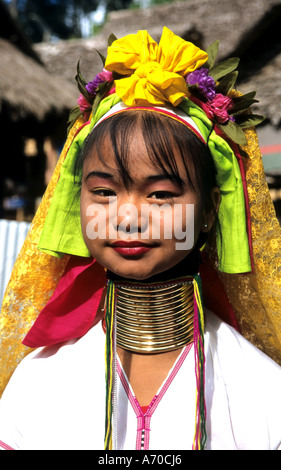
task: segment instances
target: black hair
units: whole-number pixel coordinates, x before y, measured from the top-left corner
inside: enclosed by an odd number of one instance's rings
[[[132,180],[129,169],[129,163],[131,144],[136,127],[140,126],[146,146],[148,155],[154,165],[162,171],[173,176],[181,186],[182,180],[178,170],[174,153],[176,148],[181,156],[186,172],[189,185],[200,196],[204,209],[208,212],[214,209],[212,204],[211,191],[216,185],[216,169],[208,147],[185,125],[167,116],[157,113],[143,110],[133,111],[128,111],[114,115],[106,119],[93,129],[86,140],[82,151],[79,157],[76,170],[81,176],[84,162],[94,150],[103,163],[105,159],[102,151],[105,139],[110,139],[114,153],[117,166],[124,184],[128,187]]]

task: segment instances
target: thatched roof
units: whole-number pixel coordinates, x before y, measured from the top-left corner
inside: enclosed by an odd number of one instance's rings
[[[41,43],[33,45],[36,51],[37,51],[49,72],[61,77],[73,85],[73,91],[77,93],[77,86],[75,81],[75,77],[77,69],[77,64],[79,60],[81,63],[82,73],[88,81],[92,80],[95,75],[101,71],[102,63],[100,58],[96,51],[97,50],[103,54],[106,54],[107,46],[107,39],[98,36],[90,39],[76,39],[69,41],[61,41],[54,43]]]
[[[0,38],[0,53],[1,63],[0,86],[0,112],[2,108],[7,109],[12,120],[16,121],[31,115],[40,120],[50,113],[60,114],[67,109],[71,109],[73,102],[73,96],[72,87],[61,78],[57,79],[54,75],[47,72],[44,67],[22,52],[15,46],[6,40]]]
[[[160,36],[163,25],[167,26],[174,32],[182,37],[189,37],[191,32],[197,32],[201,38],[202,46],[206,47],[218,38],[220,41],[220,52],[221,56],[227,56],[241,44],[247,42],[261,19],[276,5],[280,4],[280,0],[191,0],[187,1],[178,1],[160,5],[144,10],[129,10],[122,12],[112,12],[109,16],[102,33],[106,38],[112,32],[119,37],[135,32],[139,29],[147,29],[156,41]]]
[[[114,33],[118,37],[135,32],[140,29],[147,29],[155,40],[159,39],[164,25],[185,39],[195,41],[202,47],[206,47],[216,39],[220,39],[220,58],[239,54],[242,66],[244,56],[246,66],[256,49],[256,44],[263,40],[272,54],[270,58],[265,48],[255,59],[253,66],[253,75],[242,77],[241,87],[246,90],[258,90],[257,96],[261,103],[257,109],[268,116],[270,121],[275,125],[281,124],[280,89],[278,88],[281,60],[281,41],[273,35],[273,30],[279,34],[279,26],[281,18],[281,0],[204,0],[188,0],[159,5],[148,9],[118,11],[110,13],[100,34],[92,38],[72,41],[61,41],[55,44],[42,43],[35,47],[49,71],[63,77],[75,86],[76,63],[81,59],[81,68],[86,79],[90,80],[100,71],[101,63],[95,48],[106,54],[107,39],[110,33]]]

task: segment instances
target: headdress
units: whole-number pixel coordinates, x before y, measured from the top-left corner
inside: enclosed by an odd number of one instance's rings
[[[219,314],[228,309],[234,322],[233,310],[241,332],[276,361],[281,362],[280,312],[281,308],[281,232],[266,183],[255,128],[262,118],[251,113],[250,107],[255,101],[255,93],[243,95],[234,90],[237,74],[238,59],[229,59],[218,65],[215,61],[219,43],[214,43],[206,52],[183,40],[164,27],[159,46],[145,30],[118,40],[111,37],[104,69],[92,82],[87,83],[82,77],[79,66],[76,77],[81,94],[77,106],[71,114],[68,139],[13,271],[4,299],[0,321],[1,329],[0,347],[1,371],[0,383],[2,391],[17,364],[31,350],[22,345],[22,340],[39,313],[45,330],[45,344],[80,336],[92,326],[105,279],[102,268],[91,258],[82,237],[79,219],[79,201],[72,196],[76,188],[73,177],[76,158],[87,136],[103,116],[122,101],[128,107],[153,107],[157,111],[172,106],[179,121],[180,111],[189,116],[202,137],[208,145],[216,166],[218,175],[217,181],[222,197],[219,218],[223,234],[223,246],[217,250],[213,244],[203,252],[202,278],[204,303]],[[70,309],[67,303],[68,295],[77,289],[81,295],[81,303]],[[75,318],[81,318],[81,311],[89,313],[77,325]],[[91,299],[88,295],[87,280],[91,277]],[[59,317],[51,305],[61,306]],[[43,319],[47,303],[48,321]],[[197,304],[202,313],[200,298],[197,294]],[[66,322],[67,315],[71,315],[75,321]],[[36,340],[36,322],[33,331]]]

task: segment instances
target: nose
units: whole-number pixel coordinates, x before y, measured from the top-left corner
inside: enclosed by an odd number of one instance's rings
[[[144,225],[144,221],[142,215],[142,205],[144,202],[138,195],[134,194],[130,194],[125,197],[118,198],[116,206],[116,216],[114,225],[118,233],[118,238],[139,238],[141,231],[145,229]]]

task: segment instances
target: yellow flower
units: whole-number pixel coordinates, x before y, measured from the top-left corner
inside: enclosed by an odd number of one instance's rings
[[[125,77],[116,81],[116,93],[124,102],[127,106],[144,105],[152,104],[160,106],[170,102],[176,107],[188,92],[184,76],[203,65],[208,59],[207,53],[201,50],[189,42],[185,41],[171,32],[168,28],[164,27],[159,45],[151,38],[147,31],[140,31],[136,34],[126,36],[113,42],[108,51],[105,67],[108,71],[116,72]]]

